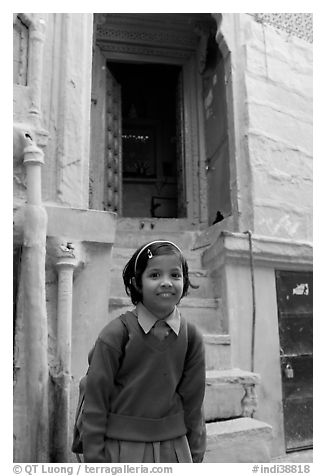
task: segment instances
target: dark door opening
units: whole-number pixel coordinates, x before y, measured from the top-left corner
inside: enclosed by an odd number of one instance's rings
[[[179,218],[185,216],[184,189],[184,168],[182,120],[183,109],[182,105],[181,74],[182,68],[176,65],[109,62],[108,68],[121,88],[121,111],[122,165],[121,177],[122,185],[122,216],[131,217]]]
[[[312,272],[276,271],[276,282],[279,322],[280,348],[280,358],[282,379],[284,428],[286,452],[312,447],[313,437],[313,283]]]

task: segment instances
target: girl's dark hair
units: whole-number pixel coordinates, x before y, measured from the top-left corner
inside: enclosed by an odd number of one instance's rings
[[[141,284],[141,277],[147,266],[148,261],[153,257],[157,256],[174,254],[180,258],[182,269],[184,282],[183,291],[181,298],[187,294],[190,283],[188,273],[188,265],[186,260],[180,249],[170,241],[158,241],[144,245],[137,249],[126,265],[123,271],[123,279],[126,292],[128,296],[130,296],[132,303],[135,305],[142,301]],[[136,288],[133,282],[134,277],[137,286]]]

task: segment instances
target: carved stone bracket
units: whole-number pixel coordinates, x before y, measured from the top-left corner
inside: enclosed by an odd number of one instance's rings
[[[257,410],[258,405],[258,401],[255,384],[243,384],[243,389],[244,387],[245,394],[241,401],[242,412],[242,416],[245,417],[253,417],[254,414]]]
[[[76,240],[72,240],[68,239],[64,236],[51,236],[47,238],[47,267],[52,266],[58,270],[58,274],[61,269],[72,269],[75,277],[84,267],[87,260],[87,255],[84,248],[83,243]]]
[[[122,43],[120,44],[114,43],[104,42],[98,41],[99,45],[103,51],[109,54],[123,54],[134,55],[155,56],[159,56],[177,58],[184,59],[189,58],[193,50],[183,50],[176,48],[172,49],[161,47],[155,47],[140,45],[126,44]]]
[[[37,161],[41,160],[41,164],[44,164],[43,155],[43,149],[47,143],[48,135],[47,131],[35,128],[30,124],[18,123],[14,123],[13,128],[13,161],[14,171],[13,175],[14,183],[14,190],[15,202],[25,201],[26,195],[27,180],[26,175],[26,170],[23,164],[24,153],[26,153],[25,162]]]
[[[194,49],[196,46],[196,37],[190,33],[186,34],[167,30],[150,30],[136,29],[132,30],[124,29],[123,27],[118,29],[109,25],[98,25],[97,30],[98,40],[103,40],[112,42],[127,43],[150,45],[154,45],[161,46],[159,45],[172,46],[177,45],[180,47]]]
[[[237,368],[231,368],[231,369],[207,371],[206,380],[205,407],[205,415],[209,421],[222,418],[225,419],[233,416],[252,417],[257,410],[258,404],[258,400],[256,392],[256,386],[260,384],[260,375],[255,373]],[[223,398],[221,389],[228,389]],[[232,413],[229,412],[232,407]]]

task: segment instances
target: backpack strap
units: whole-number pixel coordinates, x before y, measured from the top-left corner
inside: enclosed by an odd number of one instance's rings
[[[129,339],[129,332],[128,317],[127,319],[128,314],[133,314],[129,311],[128,311],[124,314],[120,315],[117,319],[119,319],[124,326],[125,329],[123,334],[122,347],[124,351],[124,349]],[[95,347],[96,343],[95,343],[89,352],[88,357],[88,362],[89,366],[90,366]],[[88,370],[87,369],[86,376],[88,372]]]
[[[86,374],[81,379],[79,383],[79,397],[76,410],[75,419],[73,430],[72,452],[76,454],[78,462],[82,462],[79,455],[83,453],[82,440],[82,426],[83,410],[85,398],[85,394],[87,378],[93,354],[94,355],[95,343],[88,354],[88,361],[89,365]],[[123,353],[121,357],[121,362],[124,356],[124,350],[127,343],[129,339],[129,331],[127,315],[128,313],[119,316],[119,318],[122,323],[124,327],[123,339],[122,344]]]
[[[187,343],[187,348],[185,360],[187,360],[191,352],[193,346],[194,340],[194,328],[185,318],[185,331]]]

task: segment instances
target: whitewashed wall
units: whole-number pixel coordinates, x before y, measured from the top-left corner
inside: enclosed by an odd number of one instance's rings
[[[248,110],[247,123],[248,148],[252,173],[254,228],[256,234],[302,240],[312,240],[312,185],[313,149],[312,138],[313,126],[312,105],[313,57],[312,44],[271,26],[255,22],[251,16],[245,15],[241,20],[245,71],[244,75],[246,96]]]

